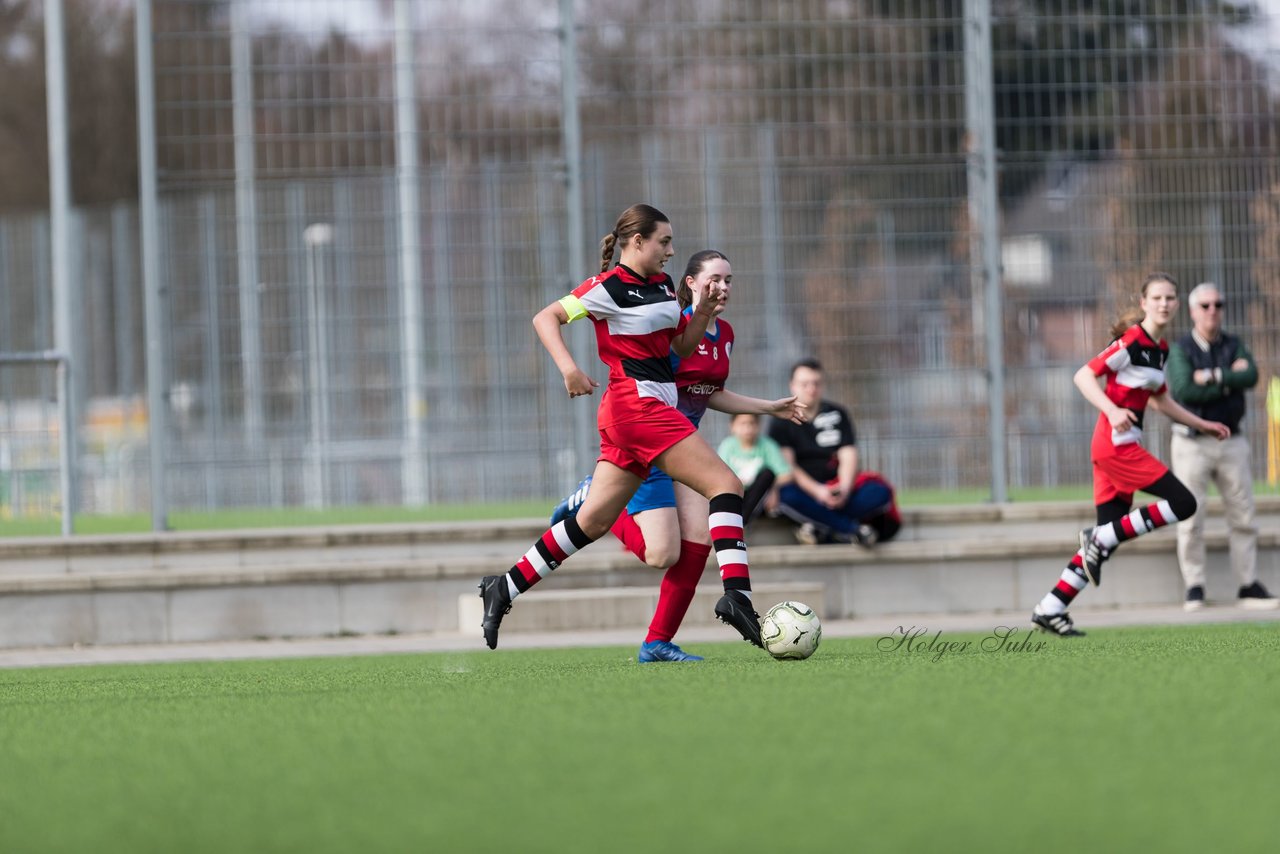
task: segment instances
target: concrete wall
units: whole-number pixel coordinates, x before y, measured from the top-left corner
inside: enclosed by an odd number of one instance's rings
[[[326,531],[268,532],[0,541],[0,648],[430,632],[480,631],[476,586],[481,575],[503,571],[541,530],[539,522],[462,526],[367,527]],[[940,509],[934,518],[915,518],[913,525],[952,530],[949,537],[911,536],[867,550],[854,546],[752,546],[752,575],[760,610],[783,598],[800,598],[828,618],[991,611],[1028,612],[1052,585],[1073,550],[1084,506],[1010,505],[1004,508]],[[578,555],[520,601],[504,623],[503,632],[644,626],[651,614],[660,575],[606,540]],[[1171,529],[1128,543],[1105,568],[1102,586],[1083,593],[1077,608],[1178,604],[1183,594]],[[1225,531],[1220,519],[1209,520],[1209,602],[1234,600],[1236,585],[1228,570]],[[1260,519],[1259,570],[1263,584],[1280,591],[1280,511],[1277,506]],[[713,558],[689,619],[709,618],[716,581]]]

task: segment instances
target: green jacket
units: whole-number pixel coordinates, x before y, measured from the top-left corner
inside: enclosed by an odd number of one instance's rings
[[[1207,351],[1202,350],[1190,333],[1184,336],[1171,347],[1165,369],[1167,386],[1173,399],[1195,414],[1210,421],[1219,421],[1238,431],[1245,412],[1244,392],[1258,384],[1258,370],[1253,357],[1240,339],[1223,332]],[[1197,386],[1193,378],[1194,371],[1208,367],[1218,372],[1215,382]],[[1242,358],[1248,363],[1243,370],[1232,371],[1229,366],[1236,360]]]

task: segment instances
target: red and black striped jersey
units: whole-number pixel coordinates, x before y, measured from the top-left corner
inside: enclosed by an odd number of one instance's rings
[[[670,358],[671,341],[687,326],[688,320],[680,310],[672,280],[664,272],[644,279],[621,264],[582,283],[571,294],[594,323],[599,357],[609,369],[609,386],[600,407],[598,422],[603,425],[642,418],[640,400],[653,399],[674,407],[677,401],[675,377]],[[573,306],[565,305],[571,320],[576,318]]]
[[[1095,432],[1095,452],[1104,430],[1112,446],[1141,441],[1143,414],[1150,396],[1165,393],[1164,366],[1169,352],[1166,340],[1153,341],[1141,324],[1134,324],[1087,364],[1094,375],[1106,378],[1105,393],[1112,402],[1135,413],[1138,418],[1131,428],[1123,432],[1113,432],[1105,415],[1100,414],[1100,422]]]

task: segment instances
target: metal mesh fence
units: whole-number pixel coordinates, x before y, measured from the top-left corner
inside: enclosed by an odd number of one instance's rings
[[[624,207],[642,199],[666,211],[675,225],[678,261],[706,245],[723,249],[734,262],[735,390],[780,397],[792,361],[816,355],[828,369],[829,396],[852,408],[864,461],[904,489],[987,487],[991,476],[982,296],[973,285],[968,197],[964,10],[961,0],[729,2],[578,0],[568,21],[558,0],[410,3],[416,136],[398,139],[394,4],[300,0],[154,0],[157,146],[160,174],[170,501],[174,507],[469,501],[555,496],[574,484],[591,458],[562,385],[529,326],[531,315],[599,267],[595,245]],[[998,148],[1008,475],[1014,489],[1088,481],[1087,439],[1096,415],[1071,386],[1071,373],[1106,344],[1106,328],[1152,268],[1170,271],[1184,286],[1215,280],[1226,294],[1228,325],[1248,340],[1266,377],[1276,371],[1280,258],[1277,53],[1264,6],[1196,2],[1108,3],[992,2],[996,137]],[[136,212],[124,205],[77,215],[82,401],[140,399],[144,359]],[[15,308],[0,349],[45,345],[50,331],[41,217],[0,217],[0,295]],[[569,233],[562,33],[573,34],[585,234]],[[415,244],[420,341],[405,330],[404,144],[417,152]],[[144,454],[84,465],[90,475],[144,482]],[[110,503],[145,501],[145,491],[87,486],[88,510],[139,510]],[[406,397],[406,348],[420,353],[420,398]],[[1265,457],[1257,399],[1247,427],[1261,473]],[[703,430],[713,442],[727,431],[724,417],[709,416]],[[570,269],[573,243],[586,243],[586,269]],[[575,323],[565,337],[589,348],[590,332]],[[83,460],[111,454],[87,440]],[[420,466],[421,490],[407,486]]]
[[[63,511],[65,485],[62,476],[60,437],[62,428],[60,403],[55,378],[56,362],[38,360],[27,355],[0,351],[0,521],[51,518]]]

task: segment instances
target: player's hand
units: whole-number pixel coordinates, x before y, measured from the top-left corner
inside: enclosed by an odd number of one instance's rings
[[[1231,430],[1227,425],[1217,422],[1211,422],[1207,421],[1199,428],[1202,432],[1206,432],[1214,436],[1220,441],[1227,439],[1231,436]]]
[[[564,382],[570,398],[593,394],[593,390],[599,387],[599,383],[580,370],[575,368],[564,376]]]
[[[726,306],[728,291],[721,285],[717,283],[711,283],[699,293],[694,293],[694,312],[700,312],[709,319],[716,317],[723,312]]]
[[[1249,366],[1248,360],[1243,358],[1238,358],[1233,361],[1229,369],[1234,372],[1240,372],[1246,370]]]
[[[1194,371],[1193,376],[1194,383],[1201,386],[1211,384],[1214,380],[1214,374],[1213,369],[1206,368]]]
[[[1137,418],[1136,414],[1131,410],[1121,407],[1116,407],[1114,411],[1108,414],[1108,420],[1113,431],[1118,432],[1125,432],[1136,424]]]
[[[798,401],[795,396],[774,400],[769,406],[768,413],[774,417],[800,424],[804,423],[808,417],[806,405]]]

